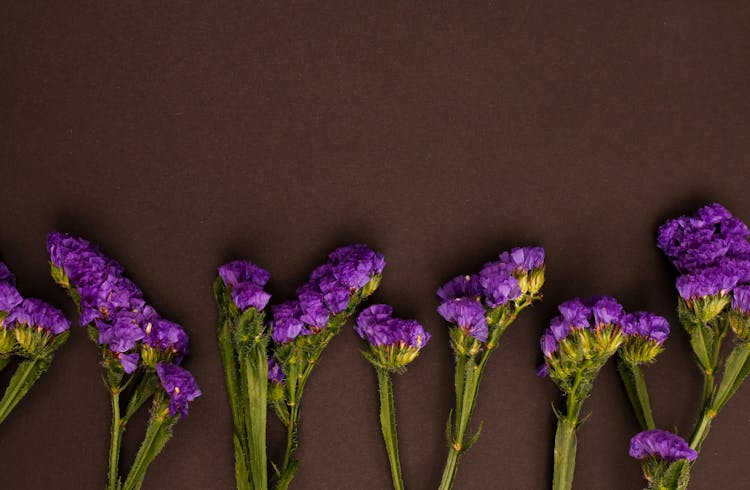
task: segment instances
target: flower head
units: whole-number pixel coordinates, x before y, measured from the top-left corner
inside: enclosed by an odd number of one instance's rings
[[[299,336],[308,334],[309,332],[302,320],[302,311],[298,301],[289,301],[272,307],[272,315],[273,319],[271,336],[274,341],[278,343],[285,344],[290,342]]]
[[[174,364],[166,363],[160,363],[156,365],[156,372],[163,388],[169,397],[169,411],[172,417],[178,416],[185,417],[188,413],[188,404],[202,394],[194,378],[189,371]]]
[[[68,319],[63,315],[61,311],[41,300],[33,298],[26,298],[19,304],[12,309],[5,320],[5,324],[7,328],[16,328],[20,326],[25,326],[40,329],[52,335],[57,335],[69,329],[71,324]]]
[[[499,258],[501,263],[506,264],[511,271],[518,272],[527,272],[544,266],[545,254],[543,247],[518,247],[502,253]]]
[[[223,265],[218,269],[219,275],[227,287],[235,287],[243,283],[251,283],[263,288],[270,278],[270,273],[249,261],[236,260]]]
[[[356,244],[339,248],[329,255],[330,262],[333,275],[339,283],[351,290],[356,290],[363,287],[375,276],[381,274],[385,266],[385,261],[383,255],[375,252],[363,244]]]
[[[443,285],[437,292],[438,297],[444,301],[464,297],[477,299],[481,297],[483,291],[479,275],[464,275],[455,277]]]
[[[259,311],[264,309],[270,299],[271,295],[262,289],[262,287],[253,282],[245,282],[239,284],[232,289],[231,294],[232,300],[239,310],[244,311],[251,308],[254,308]]]
[[[487,341],[489,332],[486,317],[486,312],[482,304],[475,300],[470,298],[456,298],[442,303],[438,308],[438,313],[447,321],[455,325],[469,335],[483,342]]]
[[[362,311],[357,320],[355,330],[362,339],[368,342],[370,349],[366,357],[376,366],[396,371],[401,370],[410,362],[414,360],[430,338],[430,334],[416,320],[406,320],[392,317],[392,310],[388,305],[376,304]]]
[[[692,461],[696,459],[698,454],[695,450],[691,449],[686,441],[677,435],[667,431],[661,430],[651,430],[641,432],[633,437],[630,442],[630,448],[629,453],[631,457],[640,460],[651,458],[672,462],[684,459],[688,461]]]
[[[668,337],[670,330],[668,321],[663,317],[648,312],[640,311],[632,314],[625,315],[622,321],[623,333],[627,336],[638,336],[659,343],[663,343]]]

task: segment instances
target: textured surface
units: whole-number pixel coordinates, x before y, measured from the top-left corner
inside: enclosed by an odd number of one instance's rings
[[[188,363],[205,391],[148,474],[145,489],[230,489],[233,484],[230,421],[215,338],[215,310],[211,289],[217,265],[231,258],[250,258],[273,272],[271,287],[276,299],[287,297],[334,246],[363,240],[384,253],[389,263],[377,300],[394,304],[397,316],[416,317],[433,333],[431,344],[395,385],[405,482],[412,489],[436,488],[444,460],[443,426],[452,400],[452,369],[446,329],[435,312],[437,286],[457,273],[475,270],[506,246],[542,243],[548,250],[546,300],[523,315],[507,334],[483,381],[475,420],[484,420],[483,434],[459,467],[457,488],[545,489],[550,481],[554,424],[550,403],[559,396],[551,383],[535,378],[539,336],[557,303],[576,295],[612,294],[630,308],[650,309],[675,321],[673,271],[654,246],[656,226],[664,219],[716,199],[750,222],[750,63],[750,9],[741,2],[709,6],[692,2],[603,2],[504,2],[504,6],[418,7],[236,5],[230,2],[173,6],[153,2],[81,3],[4,2],[0,10],[0,253],[17,274],[22,293],[41,296],[72,313],[71,304],[48,276],[43,238],[52,229],[81,233],[119,260],[162,314],[183,324],[192,338]],[[100,381],[95,348],[78,329],[51,368],[0,430],[0,468],[4,489],[100,489],[105,481],[110,407]],[[296,489],[389,488],[388,466],[378,428],[375,372],[360,356],[357,335],[347,330],[332,343],[312,377],[305,396]],[[606,367],[586,408],[594,413],[581,430],[576,488],[639,489],[639,467],[627,457],[627,440],[638,430],[613,366]],[[700,383],[685,336],[678,328],[657,365],[648,369],[658,425],[688,432],[698,407]],[[750,386],[746,386],[720,415],[694,470],[692,489],[725,488],[739,464],[750,459]],[[132,459],[140,428],[135,423],[127,434],[125,461]],[[282,433],[271,418],[272,455],[282,450]]]

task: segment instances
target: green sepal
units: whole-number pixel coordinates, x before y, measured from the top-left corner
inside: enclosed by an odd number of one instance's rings
[[[644,376],[640,366],[627,362],[624,358],[620,357],[617,363],[618,370],[634,412],[639,424],[643,430],[650,430],[655,429],[655,425],[647,389]]]

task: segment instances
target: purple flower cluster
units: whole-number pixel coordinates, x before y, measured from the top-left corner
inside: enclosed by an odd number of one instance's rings
[[[24,326],[41,329],[52,335],[57,335],[69,329],[71,324],[61,311],[41,300],[33,298],[26,298],[19,304],[12,309],[5,320],[5,324],[6,328],[11,329],[15,327]]]
[[[647,430],[639,433],[631,439],[629,453],[631,457],[640,460],[651,458],[672,462],[684,459],[690,461],[697,459],[698,454],[695,450],[691,449],[686,441],[679,436],[670,432],[662,430]]]
[[[543,247],[518,247],[500,254],[498,261],[487,263],[478,274],[458,276],[453,278],[438,289],[437,294],[442,302],[437,311],[444,319],[460,328],[473,337],[484,342],[488,337],[488,326],[486,322],[486,308],[495,309],[521,297],[524,291],[519,283],[519,278],[526,276],[530,272],[540,270],[544,267],[545,254]]]
[[[86,240],[61,233],[51,233],[48,238],[47,247],[52,265],[64,272],[65,279],[80,298],[81,324],[95,326],[99,334],[98,341],[119,359],[126,373],[131,373],[137,368],[140,357],[139,348],[143,346],[169,355],[178,363],[187,352],[188,339],[183,329],[177,324],[161,318],[153,308],[145,302],[143,294],[135,284],[124,276],[124,270],[120,264],[101,253],[97,247]]]
[[[339,248],[330,254],[328,262],[318,267],[312,272],[308,281],[298,289],[296,299],[272,307],[272,339],[278,343],[285,344],[302,335],[311,335],[325,328],[332,316],[342,312],[348,308],[352,297],[358,294],[370,283],[381,275],[385,265],[384,256],[361,244],[356,244]]]
[[[669,323],[665,318],[649,312],[640,311],[632,314],[625,315],[621,322],[623,334],[627,336],[635,336],[650,340],[659,344],[661,344],[668,338],[670,330]]]
[[[552,319],[549,327],[542,336],[540,342],[542,352],[545,357],[550,357],[556,352],[560,341],[564,339],[577,329],[587,329],[594,330],[598,327],[609,325],[621,327],[626,316],[624,309],[613,297],[594,297],[586,300],[578,298],[562,303],[557,307],[561,315]]]
[[[421,324],[414,320],[408,320],[392,317],[392,307],[384,304],[375,304],[363,310],[357,319],[355,330],[360,337],[375,347],[390,346],[403,346],[418,350],[424,347],[431,337]]]
[[[721,294],[727,294],[738,284],[750,282],[750,231],[744,223],[731,215],[729,211],[719,204],[714,203],[700,209],[692,216],[683,216],[668,221],[659,228],[657,244],[668,256],[682,275],[677,279],[676,284],[680,296],[686,301]]]
[[[239,310],[244,311],[250,308],[254,308],[259,311],[265,308],[271,296],[271,295],[262,289],[267,283],[270,278],[270,273],[248,261],[238,261],[231,262],[219,267],[218,272],[226,287],[231,288],[231,292],[232,300]]]
[[[189,371],[181,367],[171,363],[160,363],[156,365],[156,371],[161,384],[163,388],[169,397],[169,409],[170,413],[173,417],[178,415],[182,418],[188,414],[188,404],[202,394],[195,380]]]

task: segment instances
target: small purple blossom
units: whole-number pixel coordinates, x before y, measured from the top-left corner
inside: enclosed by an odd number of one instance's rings
[[[302,322],[316,331],[325,328],[331,316],[331,311],[328,307],[325,300],[325,295],[318,291],[310,290],[303,290],[298,296],[300,307],[302,314],[300,318]]]
[[[392,317],[392,310],[388,305],[376,304],[362,311],[357,320],[355,330],[362,339],[377,347],[396,345],[404,345],[418,350],[424,347],[431,337],[421,324],[414,320],[406,320]]]
[[[121,353],[126,352],[132,349],[136,346],[137,342],[144,338],[145,333],[138,319],[137,314],[129,312],[123,312],[110,321],[100,320],[95,320],[95,324],[99,332],[99,343],[106,346],[113,352]]]
[[[23,299],[15,287],[10,282],[0,282],[0,311],[9,312],[15,307],[22,302]]]
[[[550,330],[546,330],[542,336],[540,342],[540,346],[544,357],[550,357],[557,350],[558,346],[558,340],[554,334]]]
[[[68,319],[63,315],[61,311],[55,308],[41,300],[33,298],[26,298],[19,304],[12,309],[4,321],[5,325],[9,329],[23,325],[39,328],[53,335],[57,335],[69,329],[71,324]]]
[[[691,449],[687,442],[679,436],[670,432],[662,430],[651,430],[640,432],[631,439],[629,452],[630,456],[636,459],[641,460],[648,458],[654,458],[670,462],[674,462],[683,459],[690,461],[696,460],[698,454],[695,450]]]
[[[298,301],[289,301],[272,307],[272,313],[273,319],[271,337],[275,342],[283,344],[289,343],[299,336],[308,334],[309,330],[305,326],[301,319],[302,311]]]
[[[140,358],[140,354],[136,352],[128,354],[122,353],[118,353],[117,356],[125,373],[131,374],[137,369]]]
[[[485,309],[482,304],[475,300],[470,298],[456,298],[456,299],[445,301],[437,309],[438,313],[447,321],[455,325],[473,337],[483,342],[487,342],[489,330],[486,320],[486,314]]]
[[[486,304],[492,308],[498,307],[518,298],[522,293],[520,287],[516,278],[510,275],[503,276],[497,275],[486,275],[480,277],[481,284],[484,292]]]
[[[375,276],[381,274],[385,266],[385,261],[383,255],[375,252],[363,244],[357,244],[339,248],[329,255],[330,262],[333,275],[339,283],[353,291],[363,287]]]
[[[437,296],[444,301],[461,297],[476,298],[482,296],[482,288],[479,275],[464,275],[455,277],[443,285],[437,292]]]
[[[694,299],[721,294],[727,294],[737,283],[739,279],[738,271],[733,267],[724,265],[706,268],[697,272],[683,275],[677,278],[676,285],[678,292],[683,299],[687,301]]]
[[[268,377],[269,381],[279,384],[283,384],[286,377],[279,363],[273,358],[268,358]]]
[[[202,394],[193,376],[189,371],[174,364],[164,363],[160,363],[156,365],[156,371],[162,386],[165,391],[169,396],[169,409],[170,413],[173,417],[179,415],[181,419],[188,414],[188,404]]]
[[[232,300],[239,310],[244,311],[251,308],[254,308],[259,311],[263,310],[270,299],[271,295],[262,289],[262,287],[253,282],[243,282],[233,287],[231,294]]]
[[[143,329],[144,333],[142,340],[143,343],[161,351],[172,351],[176,353],[181,357],[187,355],[188,351],[188,336],[180,325],[174,322],[156,316],[152,319],[147,321]]]
[[[262,268],[248,261],[236,260],[223,265],[218,268],[219,275],[227,287],[235,287],[243,283],[252,283],[262,288],[270,280],[270,273]]]
[[[649,312],[641,311],[631,314],[625,315],[622,320],[623,333],[628,336],[638,336],[649,339],[658,343],[663,343],[668,337],[670,330],[669,323],[665,318]]]
[[[731,306],[733,310],[737,311],[745,315],[750,315],[750,286],[739,286],[734,288],[732,302]]]
[[[594,325],[618,324],[624,314],[624,309],[620,303],[615,299],[611,297],[599,297],[591,299],[591,311],[593,315]]]
[[[543,247],[518,247],[502,253],[499,257],[500,262],[506,264],[512,272],[527,272],[531,270],[536,269],[544,265],[545,253]]]
[[[0,262],[0,283],[7,283],[11,285],[15,286],[16,282],[15,276],[4,262]]]
[[[590,327],[591,308],[585,304],[581,299],[577,298],[560,304],[558,307],[562,317],[569,326],[575,328],[586,328]]]

